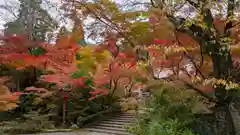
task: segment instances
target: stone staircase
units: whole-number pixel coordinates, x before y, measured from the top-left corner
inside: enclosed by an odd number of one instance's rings
[[[110,116],[106,119],[98,120],[85,127],[84,130],[91,132],[95,132],[100,134],[113,135],[130,135],[130,134],[126,129],[125,127],[130,124],[133,124],[135,120],[136,116],[136,113],[134,112],[127,112],[123,113],[120,113],[113,116]]]
[[[136,111],[127,111],[129,112],[119,113],[112,116],[105,117],[104,119],[97,120],[90,124],[86,126],[83,130],[94,133],[98,133],[95,135],[129,135],[131,134],[127,131],[126,126],[133,124],[135,124],[134,123],[136,119]],[[142,93],[141,91],[141,97],[139,103],[140,104],[145,104],[146,99],[150,97],[151,95],[151,93],[147,91],[143,91]],[[140,114],[145,113],[144,109],[141,109],[137,111]]]

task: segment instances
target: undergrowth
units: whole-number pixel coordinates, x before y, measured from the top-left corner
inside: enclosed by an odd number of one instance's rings
[[[137,135],[195,135],[190,128],[186,128],[195,121],[194,113],[196,106],[198,106],[197,98],[195,93],[191,93],[186,91],[182,89],[178,89],[171,87],[167,87],[162,84],[159,88],[152,91],[152,96],[146,101],[145,105],[140,106],[139,116],[135,124],[127,128],[129,131]]]

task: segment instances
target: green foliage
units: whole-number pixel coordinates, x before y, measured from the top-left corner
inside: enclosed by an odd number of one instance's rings
[[[14,109],[4,112],[0,112],[0,121],[9,121],[13,120],[17,118],[22,118],[24,114],[28,114],[27,113],[32,111],[35,110],[39,109],[41,108],[37,108],[40,106],[36,106],[34,103],[35,99],[39,97],[38,96],[34,94],[24,94],[20,96],[19,99],[18,107]]]
[[[129,26],[130,32],[129,34],[134,37],[132,38],[135,39],[136,39],[140,41],[141,42],[148,42],[147,38],[149,37],[149,23],[147,22],[138,21],[134,22]]]
[[[132,131],[138,135],[195,135],[192,131],[186,128],[180,128],[177,126],[182,126],[182,122],[177,119],[170,119],[167,121],[162,121],[160,124],[159,120],[153,120],[148,123],[148,124],[142,122],[136,123],[140,125],[130,128],[130,131]]]
[[[81,77],[86,76],[86,73],[81,70],[79,70],[75,71],[74,73],[72,73],[71,77],[73,78],[77,78]]]
[[[196,121],[188,126],[190,128],[196,133],[198,133],[200,135],[215,135],[216,133],[215,134],[216,129],[215,124],[215,119],[213,115],[211,114],[198,114],[200,115],[196,115]]]
[[[39,115],[39,113],[37,112],[31,112],[28,114],[24,115],[24,118],[22,119],[18,119],[14,121],[8,121],[1,123],[0,130],[3,133],[17,134],[30,133],[36,133],[42,131],[42,129],[51,129],[55,128],[52,121],[49,121],[48,118],[50,116],[46,115]]]
[[[43,48],[39,47],[34,47],[36,48],[31,48],[30,50],[30,54],[36,56],[38,56],[43,54],[47,51]]]
[[[72,124],[78,124],[83,122],[84,123],[91,121],[92,117],[93,118],[97,117],[102,114],[98,112],[103,112],[111,110],[117,107],[112,107],[112,105],[115,101],[116,100],[112,100],[110,101],[114,101],[109,104],[106,96],[102,96],[97,99],[91,101],[87,100],[92,96],[89,92],[93,90],[92,89],[79,86],[75,87],[74,87],[70,93],[69,98],[66,105],[66,124],[70,126]],[[50,112],[52,113],[51,119],[54,120],[55,124],[61,126],[58,124],[61,124],[62,120],[63,105],[63,101],[64,101],[62,96],[60,92],[53,97],[51,101],[46,102]],[[91,79],[86,79],[85,81],[85,85],[89,85],[93,83]],[[77,126],[81,126],[81,124],[80,125]]]
[[[81,60],[81,56],[78,52],[76,55],[76,60]]]
[[[138,135],[194,135],[192,131],[186,127],[190,124],[195,120],[193,113],[193,108],[196,104],[195,105],[194,97],[189,96],[180,89],[176,89],[172,87],[163,87],[159,89],[152,91],[153,95],[147,102],[144,106],[140,107],[140,113],[139,118],[136,124],[129,128],[129,131],[134,133]],[[186,98],[177,98],[179,97],[183,97],[184,94]]]
[[[17,107],[16,110],[21,111],[18,113],[26,113],[32,111],[32,110],[37,108],[36,107],[34,104],[34,101],[38,96],[34,94],[24,94],[20,96],[19,99],[20,101],[18,109]]]
[[[85,85],[88,86],[92,85],[93,83],[92,79],[85,79]]]
[[[5,28],[5,33],[10,33],[8,34],[12,33],[17,34],[23,34],[21,33],[25,32],[25,30],[23,26],[19,23],[15,21],[13,22],[9,22],[5,25],[6,29]]]
[[[133,110],[137,110],[138,104],[138,102],[136,98],[131,97],[129,98],[125,98],[121,99],[120,103],[121,109],[124,113],[124,111]]]

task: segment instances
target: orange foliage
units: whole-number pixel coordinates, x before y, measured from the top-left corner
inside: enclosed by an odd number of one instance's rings
[[[2,111],[6,111],[14,108],[17,107],[18,99],[19,95],[23,94],[21,93],[11,93],[6,86],[5,86],[1,84],[0,87],[0,112]]]

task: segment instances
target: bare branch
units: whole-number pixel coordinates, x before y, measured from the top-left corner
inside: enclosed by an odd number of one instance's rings
[[[131,47],[133,47],[134,49],[135,45],[134,42],[123,32],[122,32],[120,27],[117,27],[119,26],[110,20],[112,19],[109,19],[106,15],[102,14],[98,15],[97,12],[92,10],[85,5],[85,4],[78,2],[78,3],[82,5],[93,14],[95,18],[107,26],[116,31],[130,43]],[[110,24],[108,24],[109,21]],[[113,24],[115,26],[112,26]],[[106,22],[107,20],[108,22]],[[110,25],[111,23],[112,25]],[[106,20],[103,20],[104,19]]]
[[[2,10],[1,14],[3,15],[1,15],[4,19],[4,21],[12,21],[18,18],[17,12],[14,10],[18,9],[18,3],[11,1],[5,0],[4,3],[5,4],[0,5],[0,10]],[[6,13],[3,12],[8,12]],[[14,18],[11,18],[12,17]]]
[[[156,8],[159,6],[156,6],[153,0],[150,0],[152,6]]]
[[[194,67],[196,71],[196,73],[199,73],[202,78],[205,79],[205,77],[201,71],[200,70],[196,63],[194,61],[192,57],[186,54],[188,53],[184,52],[184,56],[185,56],[190,60]]]

